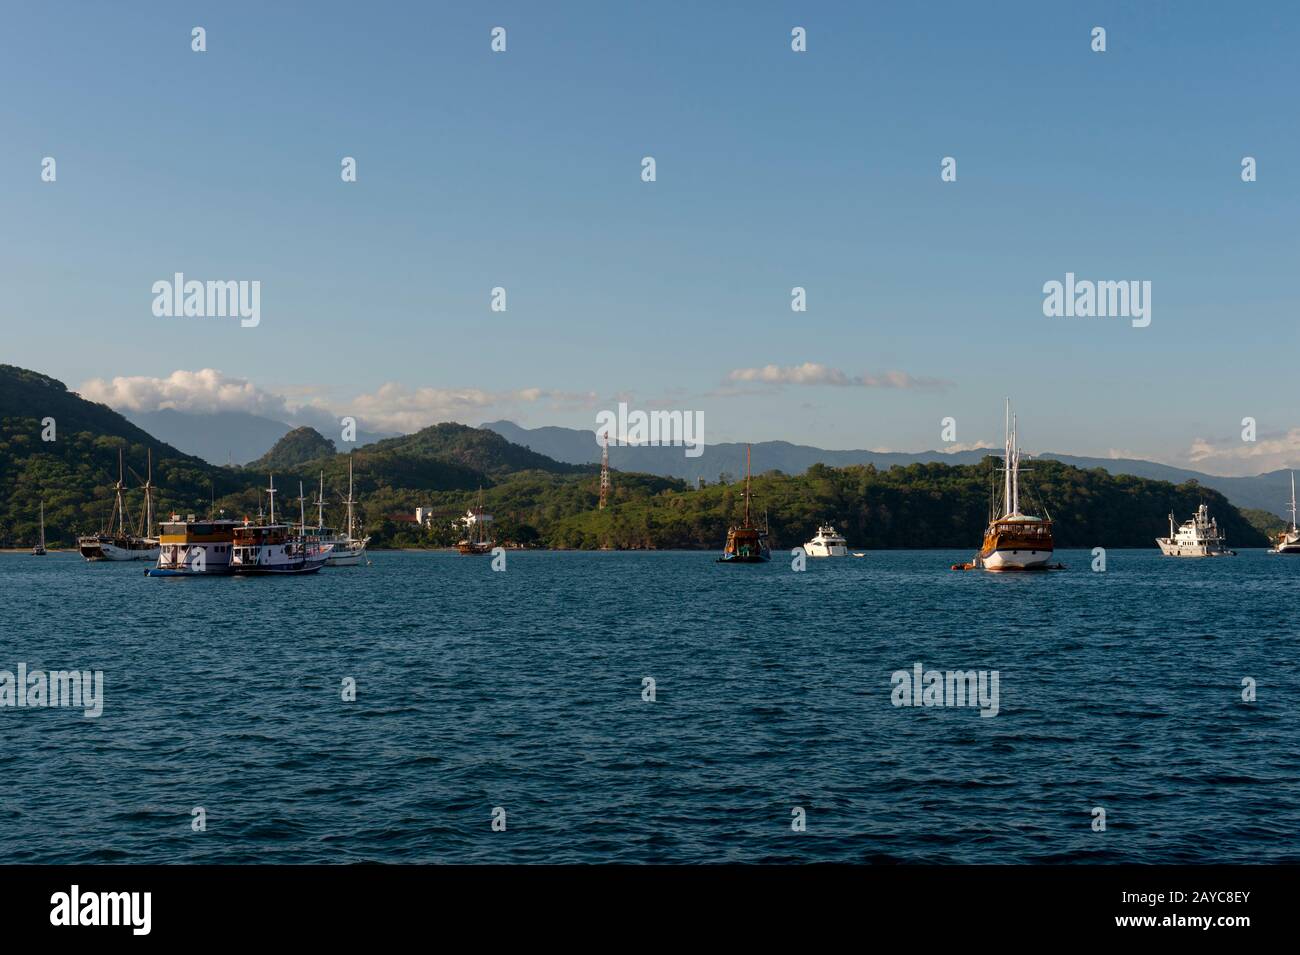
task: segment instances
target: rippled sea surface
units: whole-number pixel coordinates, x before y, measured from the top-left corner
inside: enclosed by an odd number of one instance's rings
[[[949,862],[1300,862],[1300,672],[1297,649],[1300,559],[1248,551],[1227,560],[1172,560],[1152,551],[1110,551],[1106,573],[1091,572],[1088,552],[1059,552],[1069,570],[1025,577],[947,570],[968,552],[878,552],[791,569],[788,557],[768,565],[723,566],[706,553],[509,553],[506,572],[492,572],[490,560],[445,553],[373,553],[371,567],[331,568],[302,579],[149,580],[138,563],[88,565],[75,555],[0,555],[0,669],[102,669],[105,709],[97,720],[70,709],[0,708],[0,827],[8,862]],[[894,707],[890,674],[921,662],[926,669],[999,671],[999,714],[983,719],[976,708]],[[791,831],[793,807],[806,810],[807,832]],[[1242,702],[1244,677],[1257,681],[1257,701]],[[206,832],[191,831],[193,808],[206,810]],[[1106,832],[1092,831],[1094,806],[1106,809]],[[341,699],[345,677],[356,679],[356,702]],[[643,702],[643,677],[654,678],[657,700]],[[505,809],[506,831],[492,831],[493,808]]]

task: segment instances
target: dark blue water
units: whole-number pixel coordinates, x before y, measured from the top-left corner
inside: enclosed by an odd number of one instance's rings
[[[8,862],[565,862],[842,861],[883,862],[1300,862],[1300,740],[1296,613],[1300,559],[1246,552],[1234,559],[1164,559],[1154,552],[1111,551],[1107,573],[1091,573],[1087,552],[1062,552],[1068,571],[1028,577],[947,570],[968,552],[871,552],[867,558],[758,566],[721,566],[705,553],[510,553],[504,574],[486,560],[441,553],[374,553],[372,567],[332,568],[305,579],[146,580],[139,564],[86,564],[74,555],[0,555],[0,668],[103,669],[106,703],[99,720],[68,709],[0,709],[0,831]],[[895,708],[890,675],[919,661],[928,668],[1000,671],[999,715],[983,719],[975,708]],[[1258,680],[1257,702],[1241,702],[1242,677]],[[807,810],[807,832],[790,831],[793,806]],[[206,808],[207,832],[191,831],[193,807]],[[356,678],[357,702],[342,702],[342,678]],[[657,680],[657,702],[641,701],[644,676]],[[506,809],[506,832],[491,831],[492,809]],[[1091,810],[1106,809],[1107,831],[1093,832]]]

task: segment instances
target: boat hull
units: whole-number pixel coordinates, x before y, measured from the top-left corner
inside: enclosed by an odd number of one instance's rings
[[[717,562],[722,563],[738,563],[753,564],[770,562],[770,554],[768,555],[746,555],[742,556],[726,555],[717,558]]]
[[[1156,542],[1164,556],[1195,558],[1225,556],[1235,556],[1235,552],[1219,545],[1213,544],[1198,544],[1173,541],[1168,538],[1158,538]]]
[[[235,566],[233,573],[240,576],[281,576],[314,573],[320,570],[324,565],[324,560],[292,565],[285,564],[272,566]]]
[[[997,572],[1006,571],[1022,571],[1046,569],[1053,555],[1053,550],[1031,549],[994,549],[980,554],[980,563],[985,570]]]
[[[490,555],[494,545],[489,542],[474,542],[472,543],[462,542],[457,545],[457,552],[462,555],[473,556],[485,556]]]
[[[848,556],[848,549],[846,545],[836,544],[825,544],[810,542],[804,545],[805,552],[808,557],[823,558]]]
[[[336,543],[327,558],[326,566],[354,566],[362,563],[365,557],[366,551],[365,544],[355,549],[348,549],[345,545]]]
[[[82,538],[77,545],[80,553],[87,561],[102,561],[157,560],[160,550],[157,541],[148,539]]]

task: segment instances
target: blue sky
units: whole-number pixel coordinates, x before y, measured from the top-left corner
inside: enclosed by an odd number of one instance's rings
[[[832,447],[939,448],[941,417],[956,417],[958,443],[1001,442],[1002,396],[1014,397],[1028,449],[1141,456],[1223,473],[1252,473],[1300,461],[1294,394],[1297,307],[1299,12],[1292,4],[1124,3],[379,4],[58,3],[6,7],[0,20],[0,252],[2,360],[46,372],[116,404],[280,408],[306,403],[397,430],[447,419],[589,426],[613,402],[704,411],[707,441],[783,439]],[[154,317],[151,284],[178,271],[194,278],[260,280],[262,323]],[[1152,281],[1152,321],[1044,317],[1042,285],[1071,271],[1081,278]],[[736,381],[738,370],[819,366],[782,384]],[[790,51],[791,27],[807,27],[808,53]],[[341,157],[357,158],[358,183],[340,181]],[[1258,182],[1240,181],[1242,156],[1258,159]],[[491,53],[489,30],[507,28],[507,53]],[[940,182],[941,157],[957,158],[958,181]],[[58,182],[40,182],[42,157],[56,157]],[[492,287],[507,288],[508,311],[489,311]],[[807,288],[808,312],[789,310],[794,285]],[[1242,417],[1258,420],[1258,442],[1240,441]],[[658,181],[640,181],[642,156],[656,157]],[[207,29],[207,53],[190,51],[193,26]],[[1090,30],[1106,27],[1108,52],[1090,50]],[[176,371],[220,370],[199,387]],[[879,385],[893,371],[908,387]]]

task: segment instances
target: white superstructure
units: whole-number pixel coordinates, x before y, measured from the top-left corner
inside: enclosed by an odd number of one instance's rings
[[[1170,537],[1157,538],[1157,544],[1165,556],[1192,557],[1233,556],[1235,552],[1226,548],[1223,536],[1217,525],[1217,520],[1210,517],[1207,504],[1201,503],[1193,518],[1175,528],[1173,513],[1169,514],[1170,528]]]

